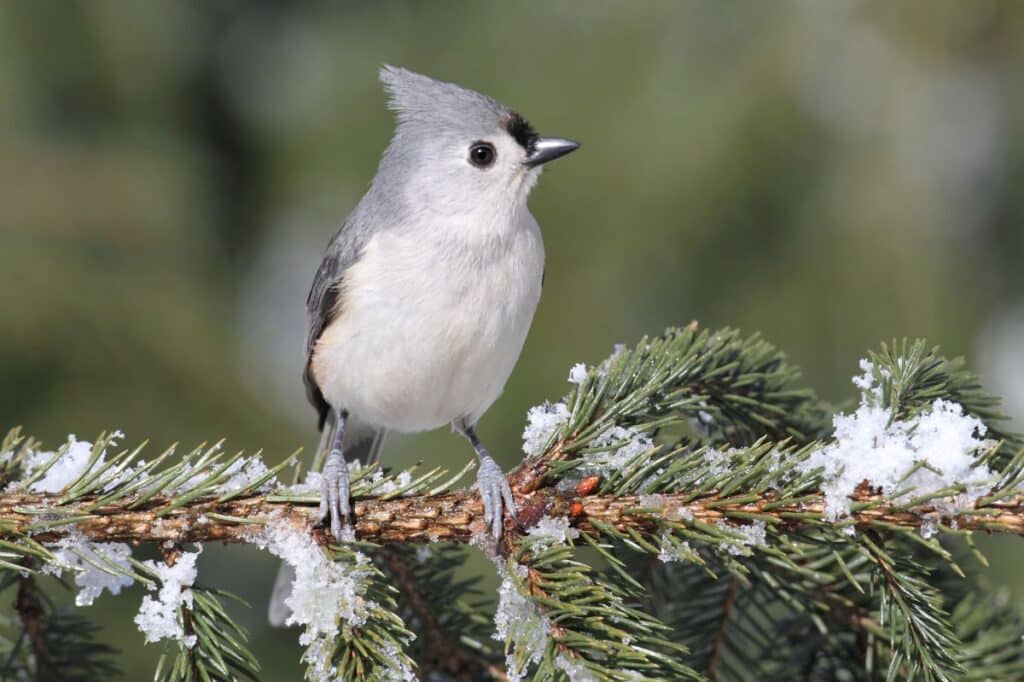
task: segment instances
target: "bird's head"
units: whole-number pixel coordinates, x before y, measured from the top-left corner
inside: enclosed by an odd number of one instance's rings
[[[498,217],[506,211],[514,211],[523,205],[544,164],[574,151],[580,145],[570,140],[539,136],[521,115],[483,94],[452,84],[435,80],[399,67],[384,66],[379,73],[398,122],[394,136],[382,161],[377,181],[397,183],[391,190],[402,193],[405,202],[423,210],[455,216],[468,216],[482,213]]]

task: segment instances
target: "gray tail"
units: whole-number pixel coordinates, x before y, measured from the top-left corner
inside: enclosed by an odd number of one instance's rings
[[[373,429],[350,420],[347,424],[343,440],[343,450],[346,461],[360,461],[364,466],[377,461],[387,433],[383,430]],[[283,562],[278,571],[273,588],[268,609],[268,620],[273,627],[283,627],[292,611],[284,602],[290,597],[295,576],[294,569]],[[315,468],[320,469],[333,440],[336,426],[333,414],[329,411],[322,433],[314,463]]]

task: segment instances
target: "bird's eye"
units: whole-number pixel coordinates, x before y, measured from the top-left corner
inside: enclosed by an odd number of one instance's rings
[[[470,147],[469,154],[469,159],[472,164],[479,168],[485,168],[490,166],[494,163],[496,156],[496,152],[494,146],[486,142],[476,142]]]

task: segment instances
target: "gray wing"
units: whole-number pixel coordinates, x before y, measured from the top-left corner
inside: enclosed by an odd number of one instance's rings
[[[340,290],[346,270],[357,261],[371,234],[370,230],[364,228],[360,229],[354,213],[345,222],[331,240],[325,252],[324,257],[317,271],[307,299],[308,325],[307,329],[306,360],[303,378],[308,399],[318,412],[318,429],[322,430],[330,407],[326,401],[312,373],[310,364],[317,341],[327,327],[340,313]]]

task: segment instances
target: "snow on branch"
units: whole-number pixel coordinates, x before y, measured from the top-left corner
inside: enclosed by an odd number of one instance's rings
[[[219,605],[227,595],[198,584],[197,553],[181,546],[212,541],[253,544],[284,560],[295,573],[288,602],[291,623],[301,625],[308,679],[347,677],[413,679],[416,664],[406,653],[415,635],[404,622],[386,571],[417,597],[410,617],[432,629],[431,642],[444,642],[443,623],[475,621],[435,618],[423,595],[443,591],[452,579],[448,568],[435,574],[402,568],[412,555],[375,553],[375,546],[417,543],[477,544],[497,558],[502,580],[496,635],[505,643],[508,680],[535,672],[541,679],[602,677],[611,668],[675,678],[701,678],[672,634],[677,627],[636,608],[636,596],[650,589],[627,567],[628,555],[645,555],[667,570],[695,568],[712,581],[723,571],[731,575],[727,611],[746,605],[745,587],[767,579],[780,608],[806,602],[843,615],[833,626],[820,619],[808,621],[819,630],[854,624],[875,643],[883,620],[894,629],[877,656],[901,670],[918,656],[936,680],[959,669],[958,657],[933,650],[935,641],[959,646],[953,623],[931,617],[939,598],[906,548],[917,546],[960,572],[957,560],[939,539],[980,531],[1024,535],[1024,448],[1018,436],[1000,429],[997,401],[980,391],[973,376],[920,343],[886,346],[863,361],[855,383],[861,399],[853,413],[833,415],[813,393],[797,386],[798,373],[770,344],[731,330],[701,332],[693,325],[617,350],[598,366],[574,365],[567,397],[530,409],[522,438],[526,460],[508,476],[520,511],[497,546],[488,541],[479,494],[454,488],[471,464],[453,475],[439,468],[396,471],[351,464],[355,545],[335,546],[315,523],[320,475],[311,471],[301,484],[285,485],[277,477],[295,464],[295,454],[270,468],[260,458],[226,454],[219,443],[176,456],[172,448],[147,461],[141,447],[121,451],[118,431],[89,443],[73,437],[53,452],[13,431],[0,446],[0,572],[72,572],[81,606],[138,581],[149,588],[135,619],[148,641],[168,639],[176,655],[158,670],[158,679],[255,676],[259,665],[244,646],[244,632]],[[442,647],[448,665],[498,671],[497,658],[471,662],[488,648],[477,641],[476,648]],[[135,560],[131,545],[156,542],[165,551],[166,565]],[[583,545],[602,555],[610,568],[598,570],[578,561],[573,550]],[[719,637],[711,658],[717,666],[730,650]],[[810,575],[807,562],[823,546],[831,553],[820,558]],[[435,581],[430,590],[416,591],[416,580]]]
[[[1,494],[0,515],[5,520],[0,537],[13,538],[25,533],[40,543],[61,543],[63,538],[79,536],[93,543],[160,542],[220,542],[253,544],[251,525],[277,522],[308,529],[313,542],[327,543],[326,533],[314,526],[316,511],[311,502],[301,505],[273,496],[256,496],[223,502],[199,498],[164,515],[157,510],[171,500],[154,497],[149,508],[91,507],[88,502],[63,506],[60,512],[52,512],[53,497],[30,494]],[[585,533],[600,534],[602,526],[643,531],[657,527],[659,522],[685,520],[712,525],[749,514],[789,529],[829,522],[832,512],[824,494],[802,496],[800,500],[787,501],[771,491],[757,497],[709,495],[695,499],[690,492],[616,495],[580,494],[551,488],[542,488],[516,498],[522,511],[520,524],[506,523],[506,532],[527,534],[529,520],[543,516],[568,516],[574,528]],[[376,498],[357,500],[354,511],[356,540],[385,544],[413,542],[472,542],[483,530],[481,499],[475,492],[458,491],[435,495],[418,495],[387,500]],[[933,530],[939,526],[952,530],[997,532],[1024,535],[1024,494],[982,500],[949,516],[943,510],[957,506],[959,493],[913,506],[890,502],[869,483],[858,486],[848,498],[853,511],[840,522],[844,527],[865,529],[877,525]]]

